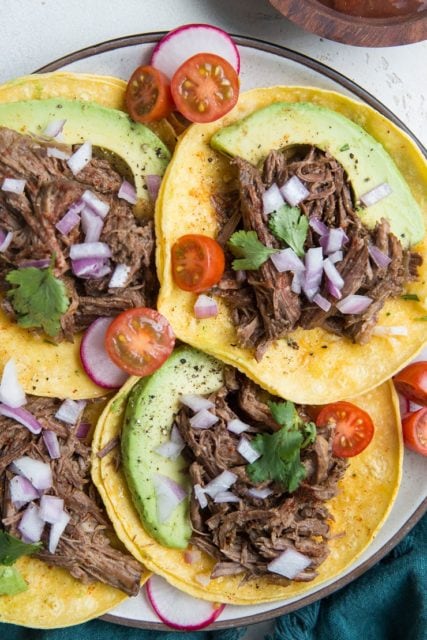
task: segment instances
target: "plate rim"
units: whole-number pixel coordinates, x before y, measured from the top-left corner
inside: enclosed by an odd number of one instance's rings
[[[308,595],[288,604],[284,604],[268,611],[231,620],[217,621],[208,627],[209,630],[216,630],[240,627],[268,621],[296,610],[332,594],[358,578],[390,552],[416,524],[427,511],[427,498],[425,498],[409,518],[387,542],[371,556],[344,576]],[[406,124],[385,105],[368,91],[342,73],[307,55],[277,44],[253,37],[236,34],[230,34],[237,45],[270,53],[300,64],[328,78],[351,92],[390,120],[405,132],[417,145],[426,158],[427,150],[422,143]],[[144,44],[155,44],[168,31],[155,31],[118,37],[79,49],[54,60],[31,72],[41,74],[60,70],[65,66],[80,60],[118,49]],[[142,621],[106,613],[100,619],[111,623],[129,627],[170,632],[170,628],[160,622]]]

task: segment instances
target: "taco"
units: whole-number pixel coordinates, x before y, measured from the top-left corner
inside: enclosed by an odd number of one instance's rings
[[[114,316],[128,308],[155,305],[158,286],[154,266],[153,191],[153,181],[160,181],[171,153],[161,140],[147,127],[133,122],[122,109],[126,83],[116,78],[66,73],[55,73],[21,78],[0,87],[0,286],[2,294],[0,365],[19,352],[18,369],[26,390],[37,395],[71,398],[101,397],[105,392],[85,375],[79,359],[80,334],[99,316]]]
[[[422,348],[426,341],[427,267],[427,164],[416,144],[402,131],[370,107],[334,92],[304,87],[272,87],[243,93],[236,108],[221,120],[208,125],[193,125],[181,138],[162,185],[156,213],[157,264],[161,287],[157,309],[169,319],[178,338],[236,367],[270,392],[297,402],[319,404],[360,395],[389,378]],[[208,291],[217,305],[217,316],[197,320],[194,307],[197,296],[178,287],[173,276],[171,254],[176,242],[188,233],[214,237],[225,250],[226,268],[223,278]]]
[[[269,395],[239,371],[188,346],[178,348],[161,369],[147,379],[131,378],[101,414],[94,434],[92,475],[118,536],[130,552],[149,569],[188,594],[211,601],[236,604],[252,604],[291,598],[336,577],[366,549],[388,514],[398,490],[402,467],[402,445],[395,391],[389,382],[348,404],[359,418],[371,417],[375,426],[374,438],[361,454],[347,459],[334,454],[334,436],[339,434],[336,422],[317,416],[317,431],[312,421],[319,408],[300,406]],[[283,557],[287,553],[300,564],[289,573],[288,559]],[[122,466],[115,465],[120,441]],[[111,450],[101,458],[96,454]]]
[[[148,573],[124,548],[118,540],[90,476],[90,439],[96,420],[105,404],[105,400],[75,401],[27,396],[25,408],[12,409],[1,404],[0,467],[0,621],[36,628],[49,628],[71,626],[99,616],[113,608],[129,596],[137,594]],[[29,419],[34,433],[21,423]],[[26,554],[13,562],[20,553]],[[26,555],[28,547],[33,555]]]

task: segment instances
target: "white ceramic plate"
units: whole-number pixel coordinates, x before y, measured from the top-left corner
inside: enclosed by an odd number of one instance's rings
[[[211,629],[244,625],[265,620],[292,611],[329,594],[353,580],[382,558],[415,524],[427,509],[427,478],[425,472],[425,459],[406,450],[405,455],[402,483],[395,504],[387,521],[367,550],[349,567],[337,577],[305,593],[304,596],[274,603],[251,606],[227,606]],[[307,57],[284,48],[253,39],[235,36],[241,56],[241,77],[242,91],[258,86],[285,85],[305,85],[338,91],[366,102],[388,117],[408,133],[414,137],[404,124],[378,100],[351,81],[328,67]],[[148,60],[154,44],[161,35],[157,33],[131,36],[99,44],[73,53],[42,68],[38,72],[60,70],[111,75],[127,79],[135,67]],[[124,625],[155,629],[167,629],[160,622],[142,594],[129,599],[103,618]],[[423,357],[427,360],[427,350]]]

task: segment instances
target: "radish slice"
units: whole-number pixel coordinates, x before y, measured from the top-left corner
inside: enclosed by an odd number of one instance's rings
[[[0,384],[0,402],[5,404],[10,407],[17,408],[26,404],[26,397],[23,389],[19,382],[16,366],[14,360],[10,359],[6,364],[4,368]]]
[[[222,30],[214,26],[206,24],[187,24],[179,27],[171,31],[162,38],[154,49],[151,58],[151,64],[164,73],[167,77],[172,78],[178,68],[188,59],[197,54],[207,52],[215,54],[227,60],[239,74],[240,67],[240,57],[236,46],[228,34]]]
[[[398,394],[399,404],[400,414],[403,418],[406,414],[410,412],[410,401],[402,395]]]
[[[219,604],[197,599],[175,588],[160,576],[152,575],[146,584],[146,593],[150,603],[161,620],[168,626],[175,629],[186,631],[195,631],[204,628],[215,621],[223,610],[225,606],[224,604]]]
[[[128,378],[128,374],[115,365],[109,357],[105,348],[105,338],[106,332],[113,319],[111,318],[101,317],[94,321],[85,332],[81,343],[80,352],[80,356],[84,370],[87,374],[98,386],[109,389],[113,389],[121,387]]]

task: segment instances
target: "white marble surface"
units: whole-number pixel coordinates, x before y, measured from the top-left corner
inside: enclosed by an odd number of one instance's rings
[[[124,0],[114,3],[103,0],[1,0],[0,39],[0,83],[31,72],[44,65],[75,50],[100,42],[126,35],[164,30],[189,22],[209,22],[236,34],[254,37],[284,46],[310,56],[339,71],[373,94],[400,117],[423,143],[427,144],[426,124],[427,120],[427,67],[427,42],[399,47],[372,49],[347,46],[322,39],[303,31],[285,19],[264,0]],[[262,639],[272,625],[261,624],[251,627],[244,640]]]

